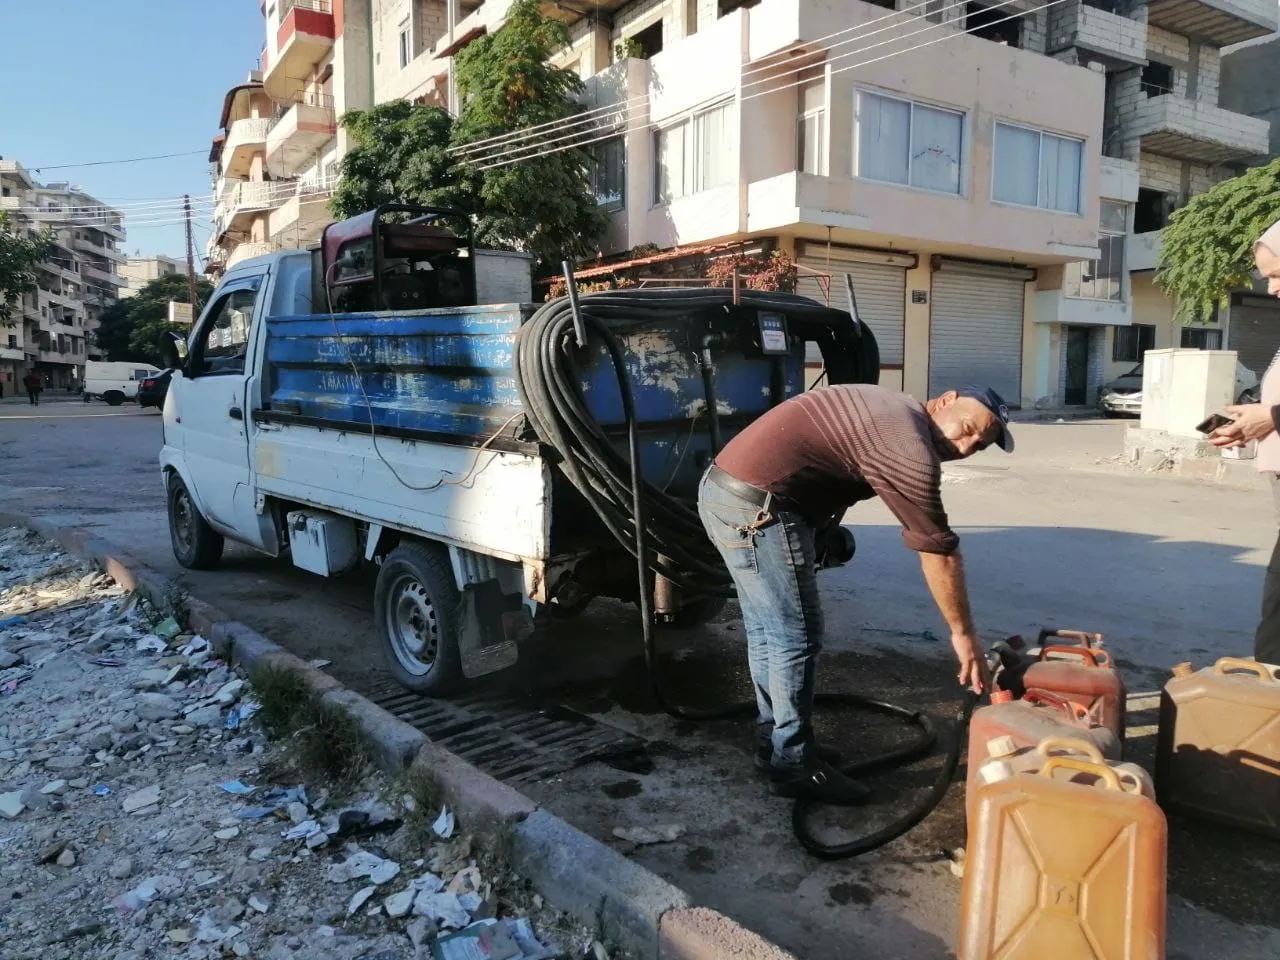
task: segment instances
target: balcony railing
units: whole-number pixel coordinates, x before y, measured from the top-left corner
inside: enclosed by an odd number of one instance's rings
[[[321,13],[332,13],[331,0],[282,0],[280,11],[280,16],[282,20],[291,10],[295,8],[313,11]]]

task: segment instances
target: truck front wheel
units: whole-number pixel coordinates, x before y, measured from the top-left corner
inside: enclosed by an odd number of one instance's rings
[[[182,566],[189,569],[211,569],[219,563],[224,547],[224,538],[211,527],[200,513],[182,479],[174,473],[168,482],[168,516],[172,547],[175,557]]]
[[[457,623],[459,596],[448,557],[443,549],[422,543],[404,542],[391,551],[382,562],[375,586],[374,609],[378,627],[383,639],[387,664],[396,681],[410,690],[433,696],[444,694],[457,686],[462,679]]]

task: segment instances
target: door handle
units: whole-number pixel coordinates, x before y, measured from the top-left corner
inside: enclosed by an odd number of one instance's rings
[[[231,419],[239,421],[243,421],[243,414],[241,408],[237,406],[233,406],[229,409],[228,413]]]

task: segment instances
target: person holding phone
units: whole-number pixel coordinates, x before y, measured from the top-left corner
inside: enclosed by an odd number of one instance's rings
[[[1276,352],[1262,379],[1260,403],[1228,406],[1224,409],[1231,421],[1215,428],[1209,435],[1209,441],[1219,448],[1241,447],[1252,441],[1258,441],[1256,468],[1270,477],[1278,523],[1280,527],[1280,362],[1280,351]],[[1267,567],[1264,584],[1261,617],[1255,636],[1254,659],[1267,664],[1280,664],[1280,534]],[[1280,221],[1276,221],[1254,244],[1253,254],[1258,274],[1266,281],[1269,295],[1280,297]]]

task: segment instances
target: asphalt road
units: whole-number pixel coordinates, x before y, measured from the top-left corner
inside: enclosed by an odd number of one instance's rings
[[[868,957],[942,958],[956,941],[960,890],[938,852],[964,843],[959,791],[916,832],[863,860],[823,865],[800,852],[790,836],[787,805],[768,797],[750,769],[753,734],[749,723],[697,725],[673,721],[657,710],[646,692],[633,609],[600,601],[580,618],[545,631],[523,652],[521,668],[478,685],[479,692],[540,706],[558,702],[644,738],[653,770],[641,773],[593,762],[521,787],[583,829],[607,841],[614,826],[680,823],[688,832],[675,843],[640,848],[633,857],[804,958]],[[1104,461],[1120,452],[1123,425],[1115,423],[1018,424],[1018,454],[989,453],[948,470],[944,492],[953,523],[962,534],[977,622],[988,637],[1056,625],[1104,631],[1138,694],[1156,690],[1173,662],[1249,652],[1265,560],[1274,536],[1267,494],[1132,473]],[[371,578],[359,575],[326,582],[233,546],[220,570],[198,574],[178,568],[170,553],[156,453],[161,440],[158,413],[50,401],[37,408],[0,402],[0,495],[7,507],[91,529],[306,658],[325,657],[338,677],[365,691],[383,682],[370,615]],[[852,510],[847,520],[859,540],[855,563],[821,578],[830,634],[820,674],[823,689],[865,691],[949,715],[956,697],[943,625],[928,600],[914,556],[902,546],[892,518],[874,502]],[[1280,874],[1280,844],[1171,819],[1169,957],[1259,960],[1280,956],[1280,909],[1271,893]],[[739,625],[731,608],[716,625],[666,636],[663,669],[674,698],[698,705],[741,699],[748,692]],[[822,824],[833,834],[887,817],[923,788],[933,767],[929,764],[875,781],[875,803],[857,816]],[[896,741],[902,731],[866,717],[828,717],[825,736],[856,751]],[[1130,716],[1132,756],[1147,761],[1154,741],[1149,712]]]

